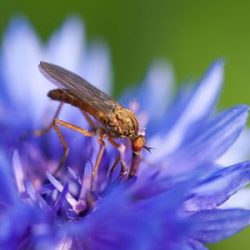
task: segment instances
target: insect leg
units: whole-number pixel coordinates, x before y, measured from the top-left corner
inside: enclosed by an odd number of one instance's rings
[[[120,153],[115,160],[115,161],[110,169],[108,173],[109,178],[111,178],[112,175],[116,168],[118,164],[121,160],[121,158]]]
[[[94,186],[94,181],[96,176],[98,172],[99,167],[101,162],[101,158],[102,159],[105,147],[105,142],[104,142],[102,137],[104,136],[100,136],[98,139],[100,143],[100,148],[97,159],[91,174],[91,180],[90,189],[93,190]]]
[[[133,152],[132,155],[132,161],[129,174],[129,178],[133,178],[137,176],[136,175],[138,171],[139,166],[141,159],[140,155],[137,151],[137,153]]]
[[[119,144],[110,138],[108,138],[109,142],[119,151],[119,153],[114,163],[110,169],[108,176],[111,177],[117,166],[120,161],[121,163],[121,168],[120,177],[123,178],[127,176],[127,169],[128,169],[125,162],[122,158],[122,151],[121,146],[123,146]]]
[[[82,134],[88,137],[91,137],[95,135],[95,132],[91,131],[89,131],[80,127],[64,121],[59,119],[55,119],[53,123],[53,125],[56,124],[56,125],[60,125],[73,130]]]
[[[58,119],[54,119],[52,127],[53,126],[63,146],[63,148],[64,152],[59,164],[58,167],[55,172],[58,172],[63,165],[69,153],[69,148],[61,131],[58,125],[60,125],[73,130],[82,134],[86,136],[90,137],[95,135],[95,133],[81,128],[70,123]]]
[[[32,135],[37,136],[41,136],[48,132],[52,127],[53,129],[53,125],[54,121],[59,115],[63,105],[63,102],[60,102],[60,103],[51,121],[47,126],[47,127],[37,130],[33,131],[32,134]]]

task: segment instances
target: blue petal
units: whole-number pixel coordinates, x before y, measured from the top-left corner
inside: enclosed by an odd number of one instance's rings
[[[17,191],[15,188],[14,183],[11,177],[10,169],[10,164],[6,161],[6,157],[3,154],[3,150],[2,152],[0,148],[0,181],[1,185],[0,192],[0,207],[8,207],[11,205],[16,204],[14,203],[18,200],[18,196]]]
[[[214,243],[227,238],[235,234],[243,229],[250,224],[250,210],[234,209],[226,210],[220,209],[222,210],[216,209],[218,210],[207,210],[199,212],[193,215],[193,219],[197,221],[197,226],[196,230],[191,237],[194,239],[204,243]]]
[[[111,95],[112,93],[112,88],[113,74],[110,60],[109,51],[108,47],[101,41],[100,41],[93,43],[88,49],[86,55],[86,60],[82,62],[82,67],[83,71],[82,76],[86,79],[92,84],[106,93]]]
[[[142,110],[146,112],[150,121],[149,126],[153,123],[163,117],[166,112],[166,108],[168,104],[173,93],[173,88],[174,80],[173,71],[170,65],[163,62],[156,62],[151,65],[150,69],[147,75],[143,85],[138,92],[138,96],[137,94],[136,97]]]
[[[244,127],[245,126],[248,114],[248,106],[244,105],[240,105],[225,111],[216,117],[204,127],[199,130],[194,137],[190,138],[189,142],[183,145],[181,149],[173,154],[172,156],[167,157],[161,164],[166,170],[166,174],[177,174],[197,167],[210,162],[213,162],[219,157],[229,148],[239,135]]]
[[[80,224],[73,228],[70,232],[74,238],[86,243],[86,238],[93,249],[167,249],[172,250],[187,249],[184,243],[192,225],[191,221],[188,222],[181,214],[180,210],[184,192],[191,183],[187,182],[170,191],[154,197],[141,201],[136,199],[129,189],[128,185],[121,187],[117,187],[111,192],[101,201],[97,205],[95,212],[86,217]]]
[[[190,248],[194,250],[208,250],[208,248],[207,248],[200,242],[193,239],[189,239],[189,242],[188,240]]]
[[[250,189],[247,187],[238,191],[225,202],[221,205],[220,206],[219,208],[228,209],[235,208],[246,209],[250,209]]]
[[[170,113],[165,117],[165,121],[161,123],[165,126],[161,128],[161,124],[157,126],[158,131],[157,135],[149,140],[149,145],[156,148],[160,145],[164,145],[166,146],[155,154],[154,159],[158,159],[162,157],[168,153],[172,152],[178,148],[183,142],[187,135],[192,134],[196,129],[197,124],[204,122],[214,109],[221,88],[223,76],[223,62],[219,60],[214,63],[208,71],[204,77],[191,93],[185,89],[182,92],[181,99],[179,95],[177,99],[170,108]]]
[[[6,211],[2,212],[1,210],[0,218],[1,222],[0,241],[0,249],[18,249],[22,245],[24,250],[30,247],[30,243],[33,247],[35,242],[32,242],[33,236],[39,233],[38,229],[40,224],[42,226],[43,222],[47,222],[41,210],[37,207],[33,206],[33,207],[19,203],[12,207],[9,207]]]
[[[41,57],[42,52],[40,42],[27,21],[23,18],[17,18],[11,22],[9,27],[4,37],[2,49],[2,57],[1,59],[4,66],[3,77],[5,82],[4,83],[11,101],[11,107],[10,112],[12,115],[14,111],[16,115],[15,118],[19,120],[18,124],[26,124],[27,121],[31,123],[40,120],[41,115],[44,110],[44,104],[46,99],[46,93],[48,90],[44,84],[39,84],[43,81],[38,70],[37,66]],[[15,125],[14,120],[12,125]],[[39,91],[37,90],[39,85]],[[23,112],[24,109],[27,112]]]
[[[152,64],[142,85],[136,90],[131,93],[128,93],[122,97],[121,101],[130,107],[131,102],[136,101],[138,104],[138,115],[139,121],[141,116],[143,116],[146,124],[141,124],[142,120],[140,123],[142,130],[146,125],[147,131],[147,135],[150,135],[155,132],[159,129],[159,124],[163,123],[162,119],[166,116],[167,107],[172,97],[174,79],[172,70],[170,66],[164,62],[159,61]]]
[[[250,129],[246,128],[243,131],[232,146],[216,161],[217,163],[218,164],[222,166],[227,166],[241,162],[249,160],[250,152]]]
[[[85,28],[83,22],[79,18],[75,17],[71,17],[64,21],[63,25],[52,35],[49,41],[45,51],[46,53],[45,58],[41,58],[40,60],[47,60],[52,63],[54,63],[73,71],[79,74],[82,70],[79,67],[80,64],[83,56],[84,58],[86,53]]]
[[[82,76],[94,85],[100,89],[107,93],[111,93],[112,73],[108,47],[101,41],[95,43],[88,47],[86,42],[85,35],[85,28],[83,22],[79,18],[75,17],[71,17],[66,20],[63,25],[61,29],[54,34],[50,40],[46,53],[46,60],[62,66]],[[72,44],[74,45],[72,50]]]
[[[241,163],[215,171],[210,177],[204,180],[191,192],[193,196],[191,199],[185,202],[185,208],[190,211],[196,210],[216,208],[227,200],[227,199],[241,188],[247,185],[250,181],[250,162],[244,162],[246,163]]]

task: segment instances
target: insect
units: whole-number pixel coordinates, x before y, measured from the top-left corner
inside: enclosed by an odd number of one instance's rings
[[[97,136],[101,146],[98,154],[97,159],[92,171],[92,182],[98,170],[104,151],[105,145],[104,138],[107,137],[111,144],[118,148],[119,144],[113,140],[119,138],[127,138],[131,141],[132,155],[132,161],[129,172],[130,177],[135,176],[138,168],[138,161],[140,153],[143,148],[149,150],[150,148],[145,145],[145,139],[144,135],[140,133],[138,121],[134,113],[117,102],[111,97],[95,87],[79,76],[59,66],[44,62],[40,62],[39,68],[42,74],[50,81],[60,87],[59,88],[49,91],[48,96],[53,100],[59,101],[60,105],[50,126],[46,129],[37,131],[37,135],[42,134],[52,127],[55,129],[62,143],[64,149],[64,153],[59,166],[63,164],[68,154],[69,149],[65,140],[59,127],[63,126],[76,131],[86,136]],[[95,118],[100,124],[97,128],[94,128],[90,131],[79,127],[64,121],[56,118],[58,115],[63,103],[70,104],[78,108],[86,114],[87,120],[91,121],[89,115]]]

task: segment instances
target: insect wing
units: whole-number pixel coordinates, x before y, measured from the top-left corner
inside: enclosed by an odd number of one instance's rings
[[[51,64],[44,62],[40,62],[39,68],[41,72],[48,80],[52,82],[56,85],[63,88],[67,89],[76,97],[88,104],[92,109],[96,110],[96,113],[101,112],[108,116],[112,114],[117,106],[122,106],[114,100],[114,99],[95,87],[79,76],[57,65]]]

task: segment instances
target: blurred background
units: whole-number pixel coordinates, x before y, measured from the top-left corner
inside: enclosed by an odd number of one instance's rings
[[[225,61],[225,76],[224,87],[219,107],[223,108],[240,103],[250,104],[250,1],[237,0],[237,2],[224,0],[218,1],[212,0],[208,1],[182,0],[175,1],[163,0],[131,0],[121,1],[111,0],[105,1],[101,0],[69,1],[46,0],[40,1],[0,0],[0,36],[2,37],[7,26],[12,17],[19,15],[27,17],[43,41],[47,40],[50,35],[60,26],[65,18],[72,15],[77,15],[85,21],[87,39],[91,41],[100,38],[106,42],[110,49],[113,67],[116,97],[127,86],[143,80],[146,71],[151,63],[156,59],[164,59],[171,63],[175,72],[176,82],[180,83],[188,79],[198,79],[215,59],[222,57]],[[249,229],[234,237],[219,244],[211,246],[211,249],[224,249],[228,250],[237,248],[249,249],[250,237]]]

